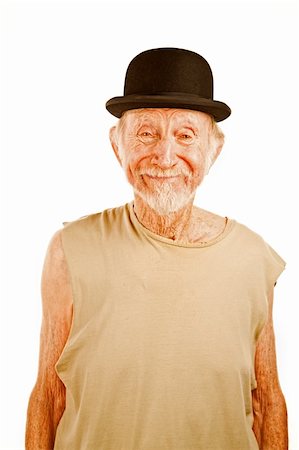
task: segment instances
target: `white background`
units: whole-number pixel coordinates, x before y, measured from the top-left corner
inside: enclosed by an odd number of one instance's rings
[[[220,124],[226,135],[226,143],[222,153],[198,192],[195,203],[201,207],[235,219],[259,233],[288,263],[279,279],[275,291],[274,318],[280,382],[288,405],[291,450],[298,450],[298,309],[298,43],[298,12],[294,4],[287,1],[215,2],[165,1],[137,2],[41,1],[2,2],[1,13],[1,100],[2,122],[1,191],[2,195],[1,218],[2,259],[1,312],[1,429],[0,448],[4,450],[23,449],[25,420],[28,398],[36,378],[41,314],[40,279],[45,252],[50,238],[63,222],[125,203],[133,198],[132,193],[110,147],[107,131],[117,120],[105,110],[105,101],[122,93],[125,72],[129,62],[137,53],[150,48],[169,46],[185,48],[198,52],[208,60],[213,70],[215,83],[214,98],[227,103],[232,109],[232,116]]]

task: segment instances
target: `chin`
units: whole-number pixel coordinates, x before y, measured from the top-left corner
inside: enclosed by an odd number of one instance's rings
[[[171,187],[166,187],[154,193],[149,192],[146,190],[140,190],[134,189],[135,194],[142,198],[145,203],[159,215],[163,216],[171,214],[176,212],[185,207],[193,199],[195,195],[195,191],[174,191]]]

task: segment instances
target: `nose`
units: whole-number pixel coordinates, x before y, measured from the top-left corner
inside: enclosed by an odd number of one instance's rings
[[[175,149],[175,143],[171,142],[171,139],[164,138],[160,140],[155,149],[153,157],[151,159],[151,163],[158,166],[163,169],[170,168],[176,165],[178,161]]]

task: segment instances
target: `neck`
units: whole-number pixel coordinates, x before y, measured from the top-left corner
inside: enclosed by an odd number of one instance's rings
[[[139,195],[135,193],[134,206],[134,211],[140,223],[146,228],[158,235],[178,241],[186,240],[194,223],[194,209],[193,205],[194,197],[184,208],[166,215],[160,215],[147,204]]]

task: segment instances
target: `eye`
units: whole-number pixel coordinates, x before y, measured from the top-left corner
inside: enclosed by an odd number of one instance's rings
[[[182,133],[178,135],[178,139],[181,141],[182,141],[186,143],[191,143],[193,140],[193,136],[189,134],[185,133]]]
[[[137,132],[137,136],[142,142],[146,143],[150,143],[154,142],[157,136],[156,133],[151,131],[152,130],[139,130],[141,131]]]

